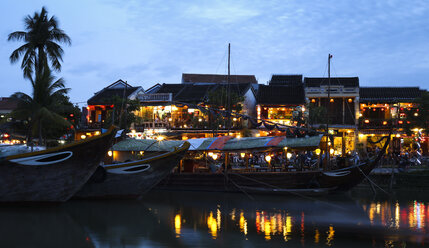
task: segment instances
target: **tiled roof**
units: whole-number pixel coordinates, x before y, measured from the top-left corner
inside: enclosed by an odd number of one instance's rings
[[[303,76],[301,75],[272,75],[272,77],[269,83],[269,85],[300,85],[302,84]]]
[[[210,84],[163,84],[160,88],[156,93],[173,93],[173,101],[188,102],[200,102],[205,100],[209,92],[221,88],[226,88],[229,86],[226,84],[216,84],[212,83]],[[231,83],[229,87],[229,92],[234,92],[242,97],[252,85],[248,84],[235,84]]]
[[[104,89],[97,93],[87,101],[88,105],[106,105],[111,104],[111,101],[112,97],[116,96],[122,98],[124,95],[124,89],[126,88],[115,88],[111,89],[105,88]],[[125,97],[127,97],[141,87],[127,87],[125,94]]]
[[[412,101],[417,98],[421,96],[421,90],[417,87],[360,87],[360,101],[363,102],[380,101],[387,102],[408,101]]]
[[[277,105],[296,104],[305,104],[305,96],[304,89],[303,85],[288,86],[284,85],[260,85],[258,90],[257,97],[257,104],[273,104]]]
[[[181,92],[175,96],[173,96],[174,101],[189,102],[199,102],[203,101],[205,97],[208,92],[213,86],[214,85],[200,85],[187,84],[183,85],[182,84],[183,90],[179,91]]]
[[[166,83],[162,84],[160,88],[154,93],[172,93],[174,98],[184,87],[186,85],[180,84],[164,84]]]
[[[357,77],[331,77],[330,81],[331,85],[342,85],[345,87],[359,87],[359,78]],[[328,85],[328,78],[321,78],[305,77],[304,79],[304,83],[306,87],[319,87],[322,85]]]
[[[191,74],[183,73],[182,76],[182,83],[227,83],[227,75],[215,74]],[[246,83],[257,84],[257,81],[254,75],[230,75],[229,82],[232,83]]]
[[[9,97],[0,97],[0,110],[12,110],[16,109],[17,105],[18,105],[18,101]]]
[[[228,86],[228,84],[218,84],[211,90],[216,90],[222,88],[228,91],[233,92],[238,95],[240,96],[244,96],[244,95],[248,90],[251,86],[251,84],[242,84],[244,83],[238,84],[233,84],[233,83]]]

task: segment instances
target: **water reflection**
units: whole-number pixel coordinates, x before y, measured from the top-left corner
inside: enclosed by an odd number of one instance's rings
[[[45,247],[65,247],[57,242],[72,240],[73,247],[191,247],[248,246],[253,247],[276,246],[301,247],[404,247],[423,246],[428,244],[429,218],[427,213],[429,209],[428,201],[373,200],[341,196],[332,198],[310,199],[283,197],[256,196],[254,201],[241,194],[215,194],[152,192],[141,201],[73,201],[54,208],[45,208],[41,211],[31,207],[18,210],[9,208],[0,208],[0,216],[3,221],[0,225],[0,231],[5,238],[2,244],[6,247],[14,247],[13,243],[24,244],[19,246],[32,247],[41,239]],[[53,234],[47,238],[46,232]],[[19,237],[29,237],[20,241]],[[33,235],[34,230],[40,232]]]
[[[176,214],[174,222],[175,224],[175,231],[177,239],[179,236],[180,238],[181,222],[181,218],[180,214]]]
[[[61,206],[41,205],[0,205],[0,246],[3,247],[76,247],[94,247],[92,240],[80,225],[75,221],[71,217]]]
[[[393,229],[400,230],[401,228],[416,231],[424,234],[428,234],[428,228],[427,228],[429,220],[427,213],[429,211],[429,207],[428,203],[423,202],[419,201],[414,201],[406,203],[401,206],[398,201],[394,202],[385,201],[383,202],[363,203],[363,208],[368,214],[370,221],[372,225],[381,225]]]

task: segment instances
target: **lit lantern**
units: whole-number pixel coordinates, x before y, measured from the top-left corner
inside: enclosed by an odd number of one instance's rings
[[[218,156],[217,154],[213,154],[212,157],[214,160],[217,160]]]
[[[95,134],[95,135],[99,135],[100,133],[100,131],[96,131]]]
[[[81,139],[85,139],[86,137],[86,135],[81,135]]]
[[[265,160],[269,163],[270,163],[271,157],[270,155],[266,155],[265,158]]]
[[[320,155],[321,151],[322,150],[318,148],[315,150],[316,154],[316,155]]]
[[[113,154],[112,151],[108,151],[108,156],[111,157],[112,157]]]
[[[370,121],[367,119],[365,119],[364,123],[368,124]]]
[[[311,102],[314,103],[317,101],[314,99],[312,99]]]
[[[383,121],[383,125],[387,125],[387,121]]]
[[[401,120],[397,122],[400,124],[403,124],[403,121]]]
[[[288,152],[287,155],[286,155],[289,160],[292,156],[292,153]]]
[[[350,103],[353,101],[350,97],[348,100],[349,104]]]
[[[334,149],[332,147],[330,150],[330,151],[331,156],[334,152]]]
[[[213,156],[213,152],[209,152],[208,154],[209,156]]]
[[[240,153],[241,158],[244,158],[245,157],[245,153]]]
[[[332,98],[331,97],[330,102],[334,102],[334,99]]]

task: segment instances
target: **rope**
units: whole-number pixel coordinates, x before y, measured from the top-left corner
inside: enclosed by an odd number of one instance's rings
[[[357,167],[359,170],[364,176],[371,184],[371,185],[375,186],[381,190],[383,192],[389,196],[391,195],[383,189],[374,182],[361,170],[360,166],[357,166]]]
[[[290,191],[288,193],[301,197],[305,199],[319,202],[325,204],[329,206],[335,207],[340,209],[344,209],[344,208],[338,205],[334,204],[319,200],[315,198],[307,196],[304,195],[299,193]],[[278,187],[261,181],[251,178],[245,176],[238,173],[230,173],[244,178],[261,184],[277,189],[283,189]]]
[[[231,181],[234,185],[235,186],[246,195],[249,199],[254,200],[256,200],[250,195],[236,183],[229,177],[227,179]],[[226,177],[225,173],[223,171],[222,174]]]

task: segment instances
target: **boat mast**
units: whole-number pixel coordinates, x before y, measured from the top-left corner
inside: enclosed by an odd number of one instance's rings
[[[326,154],[325,156],[327,161],[326,162],[326,169],[330,167],[330,161],[329,144],[328,146],[329,140],[329,126],[330,116],[329,112],[330,96],[331,77],[330,76],[330,63],[332,56],[331,54],[328,54],[328,81],[327,106],[327,115],[326,134]]]
[[[231,46],[229,42],[228,47],[228,67],[227,84],[227,107],[227,111],[228,117],[227,122],[228,128],[227,127],[228,135],[230,130],[231,124],[231,111],[232,113],[231,106],[230,81],[230,48]]]

